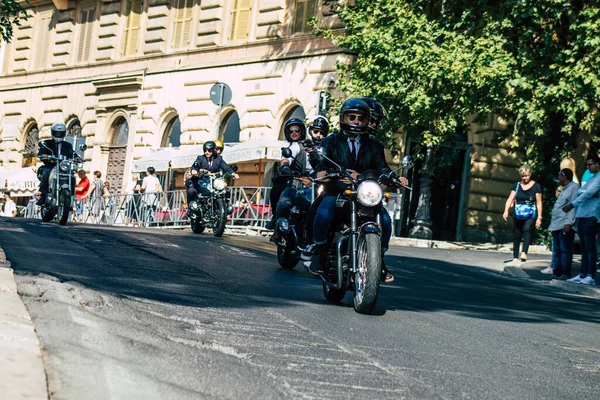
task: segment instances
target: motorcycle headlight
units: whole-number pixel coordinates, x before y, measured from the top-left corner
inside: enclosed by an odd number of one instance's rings
[[[213,185],[214,189],[219,190],[224,190],[227,185],[224,179],[215,179],[213,183]]]
[[[372,207],[380,203],[383,197],[383,191],[379,185],[374,181],[366,181],[361,183],[358,187],[357,192],[357,198],[359,202],[363,205],[367,207]]]
[[[198,202],[194,201],[191,201],[189,204],[189,206],[190,210],[195,211],[197,211],[199,209],[199,205]]]
[[[64,172],[68,172],[69,171],[70,163],[69,161],[62,161],[59,165],[60,170]]]

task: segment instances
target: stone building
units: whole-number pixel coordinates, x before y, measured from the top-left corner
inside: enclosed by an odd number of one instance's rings
[[[28,18],[15,32],[12,42],[2,47],[0,67],[0,97],[1,167],[11,169],[34,164],[37,140],[49,137],[49,128],[53,122],[64,121],[71,132],[84,138],[88,149],[85,153],[86,169],[102,171],[113,188],[122,189],[129,178],[133,161],[150,154],[152,149],[195,145],[218,138],[230,143],[261,139],[277,140],[285,119],[293,115],[303,118],[315,114],[318,94],[336,83],[336,61],[346,62],[350,57],[330,42],[314,36],[308,22],[315,17],[321,26],[338,27],[340,22],[317,0],[123,0],[40,1],[26,3]],[[232,89],[231,101],[220,110],[210,99],[211,88],[218,82],[224,82]],[[246,175],[257,172],[252,164],[245,166]]]

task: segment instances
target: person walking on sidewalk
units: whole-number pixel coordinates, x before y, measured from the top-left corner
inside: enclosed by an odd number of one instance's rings
[[[513,262],[519,262],[519,249],[521,241],[523,241],[523,248],[520,257],[520,261],[526,261],[528,250],[532,240],[533,234],[533,227],[540,228],[542,221],[542,190],[540,185],[531,179],[531,166],[524,164],[518,169],[521,176],[521,181],[515,184],[505,204],[505,208],[503,218],[507,222],[509,214],[509,210],[514,204],[513,227]]]
[[[568,282],[579,283],[591,285],[595,285],[595,278],[597,253],[595,240],[598,229],[598,222],[600,202],[599,192],[600,188],[600,170],[600,158],[595,154],[588,157],[586,164],[587,168],[595,175],[587,181],[585,185],[579,189],[575,200],[563,206],[563,211],[568,212],[572,210],[576,207],[577,229],[582,253],[580,274],[568,280]]]
[[[573,252],[574,229],[575,217],[575,210],[571,210],[567,213],[562,210],[563,205],[573,202],[577,197],[577,192],[580,186],[573,181],[573,171],[568,168],[564,168],[559,172],[558,181],[562,188],[553,208],[552,213],[552,217],[549,229],[552,235],[552,259],[551,266],[541,271],[543,274],[553,274],[557,279],[565,280],[571,276],[571,271]]]

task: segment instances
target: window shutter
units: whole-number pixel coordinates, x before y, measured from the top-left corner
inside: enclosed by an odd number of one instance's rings
[[[248,39],[250,24],[252,0],[236,0],[234,3],[234,8],[231,15],[231,24],[230,41],[243,41]]]
[[[310,28],[307,23],[309,19],[314,18],[316,14],[317,0],[296,0],[296,12],[294,17],[293,26],[293,33],[308,32]]]
[[[175,10],[174,23],[174,30],[172,48],[184,48],[189,47],[190,42],[193,14],[193,8],[194,0],[175,0],[174,3]]]
[[[125,30],[123,51],[122,53],[124,56],[137,54],[138,49],[141,17],[142,11],[142,0],[128,0],[126,10],[127,18]]]
[[[50,37],[51,33],[52,11],[47,11],[40,14],[40,18],[35,41],[37,50],[34,65],[34,69],[43,68],[47,65],[48,57],[50,50]]]
[[[77,62],[84,62],[88,61],[90,55],[95,14],[95,8],[91,8],[86,10],[82,10],[81,17],[80,25],[79,47],[77,55]]]

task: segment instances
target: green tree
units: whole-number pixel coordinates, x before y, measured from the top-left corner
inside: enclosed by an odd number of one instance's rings
[[[573,0],[499,0],[452,1],[403,0],[357,0],[345,2],[328,1],[329,6],[334,8],[345,26],[343,31],[321,30],[317,32],[356,54],[356,61],[348,65],[339,64],[340,89],[351,95],[369,95],[375,97],[388,107],[391,133],[401,128],[418,130],[425,143],[435,144],[451,139],[457,129],[464,126],[469,116],[483,117],[493,113],[513,122],[513,129],[505,133],[512,146],[524,152],[533,164],[544,164],[542,158],[556,156],[556,150],[540,156],[540,149],[548,150],[559,143],[558,152],[563,153],[574,146],[573,138],[577,132],[593,132],[598,126],[600,95],[599,73],[600,63],[600,11],[597,1]]]
[[[20,26],[20,21],[27,18],[25,9],[15,0],[2,0],[0,3],[0,38],[6,42],[10,42],[13,36],[13,25]],[[28,0],[25,2],[29,3]]]

